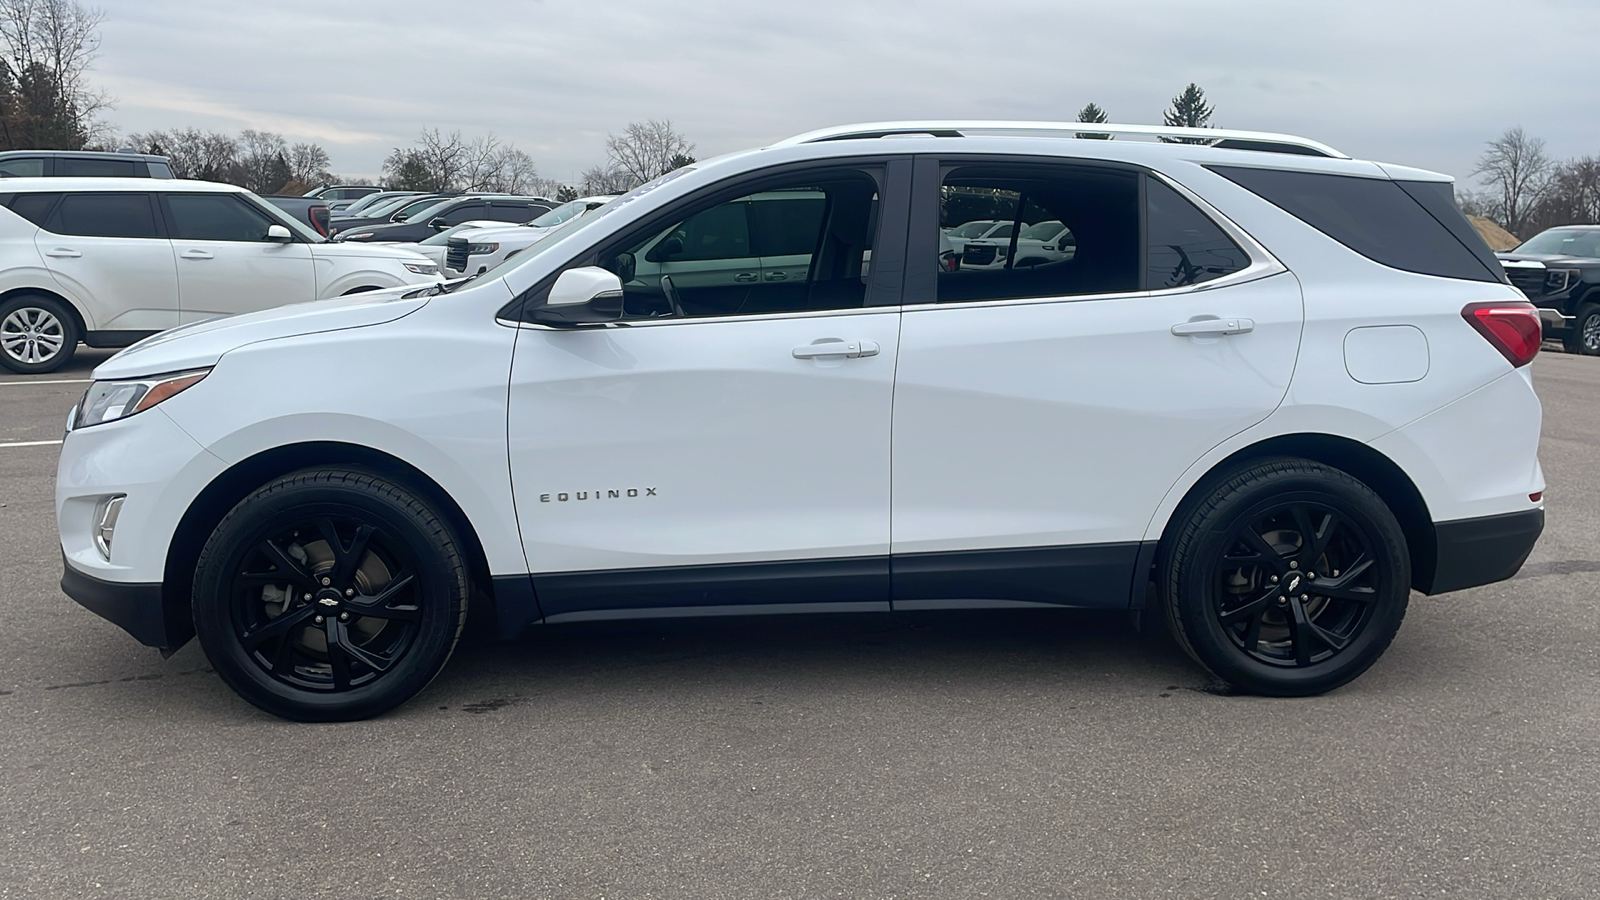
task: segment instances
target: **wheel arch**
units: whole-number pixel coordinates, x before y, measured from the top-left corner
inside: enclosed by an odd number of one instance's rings
[[[1434,524],[1425,500],[1413,481],[1396,463],[1372,447],[1350,438],[1320,433],[1298,433],[1271,437],[1238,450],[1216,463],[1187,490],[1163,527],[1160,539],[1162,543],[1169,541],[1189,508],[1201,500],[1214,485],[1244,464],[1267,458],[1295,457],[1309,460],[1341,470],[1363,482],[1377,494],[1395,515],[1405,535],[1412,569],[1412,586],[1418,588],[1432,583],[1437,559],[1437,542]]]
[[[84,313],[74,301],[57,291],[45,288],[29,286],[12,288],[0,293],[0,303],[4,303],[15,297],[25,295],[40,295],[57,300],[66,307],[73,317],[81,340],[82,336],[90,330]]]
[[[351,466],[377,473],[423,495],[438,513],[447,520],[465,547],[472,584],[477,589],[468,608],[468,633],[492,629],[497,619],[493,583],[485,551],[473,524],[453,497],[420,469],[388,453],[368,447],[341,442],[323,441],[292,444],[268,449],[237,462],[216,477],[191,502],[181,518],[168,547],[161,590],[170,634],[185,636],[174,645],[181,645],[192,632],[192,579],[202,547],[223,517],[250,493],[274,479],[301,469],[323,466]]]

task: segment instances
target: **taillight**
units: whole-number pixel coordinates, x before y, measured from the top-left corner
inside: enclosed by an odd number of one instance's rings
[[[1542,326],[1536,309],[1531,303],[1507,302],[1486,302],[1467,305],[1462,311],[1463,318],[1490,343],[1515,367],[1527,365],[1538,353],[1542,339]]]

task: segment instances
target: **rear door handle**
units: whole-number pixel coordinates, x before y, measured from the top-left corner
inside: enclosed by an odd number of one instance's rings
[[[71,248],[57,247],[45,252],[46,256],[57,258],[78,258],[82,256],[81,252]]]
[[[848,342],[836,339],[828,339],[793,349],[792,354],[795,359],[807,359],[832,357],[857,358],[876,356],[880,351],[880,345],[871,341]]]
[[[782,281],[787,279],[787,273],[780,271],[767,272],[766,278],[770,281]]]
[[[211,252],[199,249],[188,249],[181,253],[182,258],[191,259],[210,259],[215,258]]]
[[[747,273],[740,273],[734,276],[734,281],[740,283],[749,283],[757,281],[759,278],[758,274],[745,272]]]
[[[1250,318],[1233,317],[1201,319],[1173,325],[1170,332],[1177,336],[1209,336],[1238,334],[1252,332],[1255,324]]]

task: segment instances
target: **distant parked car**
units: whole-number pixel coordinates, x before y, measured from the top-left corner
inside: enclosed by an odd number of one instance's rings
[[[570,201],[555,208],[522,225],[507,225],[497,222],[486,228],[451,230],[436,237],[444,237],[448,249],[442,261],[445,277],[475,274],[495,266],[544,238],[559,226],[592,213],[614,199],[615,195],[598,195]],[[434,242],[435,237],[421,242],[425,245]]]
[[[168,159],[163,156],[126,152],[73,151],[53,150],[17,150],[0,153],[0,178],[9,177],[136,177],[173,178]]]
[[[1510,279],[1539,309],[1546,336],[1561,340],[1568,352],[1600,356],[1600,225],[1557,227],[1541,232],[1512,250],[1497,254]]]
[[[328,205],[319,198],[298,197],[277,195],[263,195],[262,199],[288,213],[293,217],[310,225],[325,239],[329,236],[330,209]]]
[[[323,185],[306,192],[303,196],[310,197],[317,197],[329,202],[345,200],[353,200],[382,191],[381,187],[373,185],[335,185],[331,186]]]
[[[354,216],[334,214],[330,221],[330,233],[335,236],[341,233],[364,227],[402,221],[412,212],[431,206],[440,199],[461,196],[463,192],[442,192],[398,197],[376,203]]]
[[[1070,259],[1076,250],[1075,239],[1063,223],[1056,219],[1027,226],[1017,233],[1015,241],[1015,261],[1008,267],[1019,268]],[[1009,236],[1002,238],[986,238],[967,241],[962,254],[962,267],[968,269],[1005,269],[1012,250],[1012,242]]]
[[[182,180],[32,178],[0,181],[0,272],[6,290],[0,304],[0,366],[22,373],[52,372],[71,359],[80,340],[94,347],[122,347],[166,329],[223,315],[252,312],[279,305],[438,280],[438,267],[421,256],[384,247],[327,243],[313,228],[237,186]]]
[[[471,220],[484,219],[513,224],[528,222],[551,209],[552,203],[541,198],[506,196],[474,197],[445,198],[432,205],[410,213],[404,221],[355,229],[343,229],[336,237],[341,241],[398,242],[418,242],[442,230]]]
[[[398,198],[420,196],[423,192],[409,191],[381,191],[350,201],[336,201],[329,203],[330,212],[336,215],[347,216],[355,216],[384,202]]]
[[[989,219],[971,221],[941,230],[951,241],[953,251],[958,255],[963,254],[967,241],[975,239],[994,238],[1009,239],[1013,223],[1009,220],[996,220]]]

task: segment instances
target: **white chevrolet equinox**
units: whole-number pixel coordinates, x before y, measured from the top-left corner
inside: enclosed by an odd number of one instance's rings
[[[131,347],[100,366],[69,422],[56,485],[65,592],[146,644],[171,652],[195,634],[219,675],[249,702],[288,719],[337,720],[377,715],[416,695],[445,665],[469,615],[503,638],[564,622],[632,617],[1009,607],[1154,608],[1200,665],[1245,692],[1307,696],[1343,685],[1372,665],[1398,632],[1411,590],[1433,595],[1511,577],[1543,528],[1540,410],[1527,367],[1540,345],[1539,319],[1455,206],[1448,177],[1351,158],[1311,140],[1259,133],[1096,126],[1119,140],[1075,140],[1076,124],[920,122],[834,128],[678,170],[577,221],[484,275],[442,286],[328,300],[181,327]],[[1063,223],[1077,243],[1069,259],[975,271],[937,267],[940,229],[980,219]]]
[[[52,372],[70,360],[80,340],[94,347],[119,347],[184,323],[349,293],[439,281],[437,265],[418,254],[367,245],[326,243],[319,234],[239,187],[209,182],[118,178],[19,178],[0,181],[0,366],[22,373]]]

